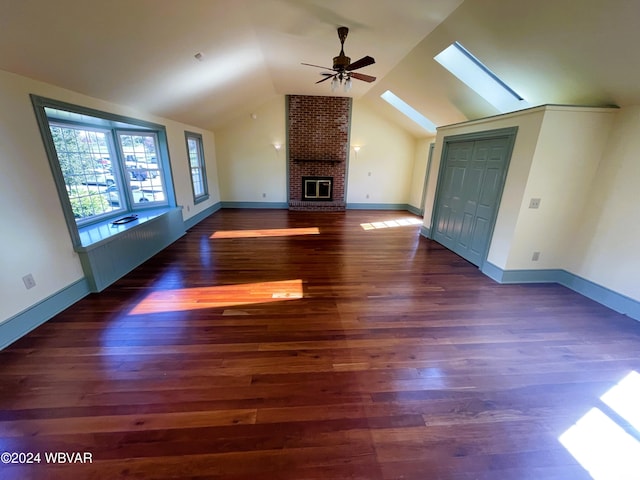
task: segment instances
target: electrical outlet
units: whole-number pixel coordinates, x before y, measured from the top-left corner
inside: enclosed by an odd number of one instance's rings
[[[28,274],[21,278],[22,279],[26,288],[30,289],[36,286],[36,283],[32,274]]]
[[[262,193],[262,197],[265,198],[266,198],[267,194],[266,193]]]
[[[369,199],[370,197],[370,195],[368,194],[366,194],[366,199]]]
[[[529,206],[530,209],[537,209],[540,207],[541,199],[539,198],[531,198]]]
[[[540,252],[538,251],[534,251],[532,257],[532,261],[538,261],[540,257]]]

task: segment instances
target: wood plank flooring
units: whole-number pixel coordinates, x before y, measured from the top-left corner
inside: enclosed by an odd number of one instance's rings
[[[407,480],[550,479],[567,480],[592,478],[558,438],[593,408],[600,409],[640,447],[640,432],[604,405],[601,396],[640,366],[640,324],[558,285],[499,285],[480,273],[477,268],[420,235],[415,216],[401,211],[349,211],[342,213],[308,213],[279,210],[221,210],[191,229],[186,236],[102,293],[90,295],[0,353],[0,452],[40,452],[40,463],[0,465],[1,479],[320,479]],[[44,452],[90,453],[92,463],[52,464]]]

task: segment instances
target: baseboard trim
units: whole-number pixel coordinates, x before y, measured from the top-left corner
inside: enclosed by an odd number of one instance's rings
[[[409,204],[397,204],[375,203],[347,203],[346,208],[354,210],[402,210],[411,211]]]
[[[431,239],[430,228],[423,225],[422,225],[420,229],[420,235],[426,238]]]
[[[87,280],[84,278],[77,281],[37,303],[0,324],[0,350],[5,348],[25,335],[86,296],[90,293],[90,287]]]
[[[405,210],[416,215],[420,215],[419,209],[408,204],[365,203],[348,203],[346,206],[347,209],[360,210]],[[288,203],[284,202],[247,202],[223,201],[218,204],[219,208],[256,209],[288,209],[289,207]],[[217,209],[209,213],[209,214],[214,213]],[[197,220],[194,224],[199,222],[201,220]],[[205,215],[202,219],[209,215]]]
[[[419,208],[415,207],[411,205],[407,205],[407,210],[411,213],[418,216],[422,216],[422,213]]]
[[[195,215],[184,221],[184,229],[187,230],[191,228],[199,223],[209,216],[213,214],[222,208],[221,203],[222,202],[218,202],[211,206]]]
[[[509,284],[514,283],[556,283],[564,286],[613,310],[619,313],[626,315],[640,322],[640,302],[586,279],[562,269],[530,270],[503,270],[489,262],[485,262],[481,269],[483,273],[499,283]]]

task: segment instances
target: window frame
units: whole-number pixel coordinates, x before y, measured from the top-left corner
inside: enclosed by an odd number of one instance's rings
[[[121,216],[153,208],[168,209],[176,207],[175,193],[168,146],[166,127],[160,124],[81,106],[57,100],[30,94],[31,99],[39,129],[67,226],[74,246],[77,247],[81,245],[80,231],[84,228],[109,222]],[[162,173],[162,183],[166,200],[161,203],[151,201],[149,206],[120,201],[125,204],[122,208],[79,222],[75,217],[69,197],[50,126],[53,123],[99,130],[110,130],[116,159],[112,159],[112,171],[126,187],[131,188],[126,175],[127,173],[116,135],[117,130],[137,131],[155,134],[158,143],[156,155],[158,164]],[[73,118],[77,115],[88,117],[85,121],[63,120],[49,117],[46,108],[69,112]]]
[[[189,174],[193,197],[194,204],[197,204],[207,200],[209,197],[209,193],[206,172],[206,163],[204,155],[203,138],[201,134],[189,131],[185,131],[185,142],[187,153],[187,159],[189,170]],[[199,195],[196,195],[196,186],[194,181],[193,170],[194,169],[191,163],[191,153],[189,145],[189,140],[196,140],[198,159],[198,166],[194,168],[199,169],[203,193]]]

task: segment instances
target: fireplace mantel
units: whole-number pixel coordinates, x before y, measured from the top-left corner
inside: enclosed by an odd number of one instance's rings
[[[344,160],[328,159],[293,159],[292,162],[297,163],[342,163],[343,161]]]

